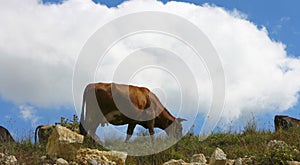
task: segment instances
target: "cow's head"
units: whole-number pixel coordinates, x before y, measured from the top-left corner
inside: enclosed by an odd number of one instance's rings
[[[186,119],[178,118],[176,118],[172,124],[166,129],[166,133],[170,136],[175,137],[173,138],[180,139],[182,136],[182,132],[183,128],[181,122],[183,121],[187,121]]]
[[[288,130],[288,128],[292,126],[292,124],[288,116],[282,116],[276,115],[275,118],[275,122],[274,120],[275,124],[275,131],[278,131],[279,129]]]

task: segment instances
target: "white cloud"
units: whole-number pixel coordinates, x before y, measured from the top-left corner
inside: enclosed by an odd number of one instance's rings
[[[40,118],[41,117],[36,116],[36,110],[33,106],[25,105],[20,105],[19,108],[21,116],[25,121],[30,121],[32,126],[35,126],[37,122]]]
[[[300,59],[288,57],[284,44],[270,39],[266,28],[259,28],[252,22],[248,21],[246,15],[236,10],[228,11],[222,8],[208,5],[198,6],[181,2],[169,2],[165,4],[152,0],[139,0],[127,1],[115,8],[108,8],[102,5],[98,5],[88,0],[69,0],[60,5],[43,5],[34,0],[21,1],[12,0],[5,2],[1,2],[0,9],[0,95],[5,99],[21,105],[28,103],[38,107],[49,107],[72,106],[72,79],[73,67],[81,49],[88,38],[102,25],[119,16],[129,13],[148,10],[164,11],[176,14],[187,19],[199,27],[208,37],[216,49],[221,59],[225,71],[226,83],[226,102],[224,117],[231,121],[246,112],[260,113],[274,111],[283,111],[297,104],[298,94],[300,90]],[[211,87],[208,79],[198,76],[197,80],[203,88],[199,89],[201,100],[200,106],[204,108],[203,112],[207,111],[211,97]],[[108,70],[117,65],[121,58],[118,54],[130,49],[125,43],[115,52],[116,56],[110,57],[105,66]],[[20,106],[20,109],[24,119],[29,118],[34,119],[35,117],[28,108]],[[153,75],[152,79],[164,84],[167,79],[158,75],[165,75],[157,73],[157,77]],[[144,86],[157,85],[140,80],[135,80]],[[164,44],[162,40],[156,40],[152,42]],[[172,88],[167,88],[171,94],[176,85]],[[108,80],[110,75],[106,75],[102,80]],[[206,73],[199,73],[205,77]],[[195,68],[199,64],[194,64]],[[145,73],[146,77],[150,75]]]

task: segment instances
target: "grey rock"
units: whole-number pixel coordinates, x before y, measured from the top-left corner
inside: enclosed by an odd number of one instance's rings
[[[191,163],[202,163],[206,164],[206,157],[202,154],[194,154],[191,159]]]
[[[287,164],[290,165],[300,165],[300,162],[296,161],[287,161]]]
[[[77,162],[80,164],[86,164],[88,163],[93,164],[110,165],[115,165],[113,164],[121,165],[125,165],[125,162],[127,157],[127,153],[123,152],[115,151],[100,151],[96,149],[91,149],[88,148],[84,149],[80,149],[77,154],[76,157]]]
[[[58,158],[56,161],[56,164],[59,165],[69,165],[69,163],[67,161],[62,158]]]
[[[189,165],[189,163],[187,163],[181,159],[177,160],[172,159],[169,161],[164,163],[163,165]]]
[[[209,165],[225,165],[226,163],[226,155],[223,151],[222,149],[218,148],[216,148],[216,149],[211,156],[210,159]]]
[[[243,165],[243,163],[242,158],[239,158],[235,160],[235,165]]]
[[[11,155],[5,155],[4,153],[0,153],[0,164],[3,165],[17,165],[17,158],[16,160],[15,156]]]
[[[56,125],[55,129],[53,131],[50,136],[46,147],[46,151],[47,155],[51,158],[55,158],[59,157],[68,160],[74,160],[76,156],[77,152],[80,148],[84,138],[83,136],[68,129],[59,125]]]

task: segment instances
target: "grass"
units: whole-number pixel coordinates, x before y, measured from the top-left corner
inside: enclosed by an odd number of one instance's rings
[[[146,164],[162,164],[171,159],[182,159],[188,163],[193,154],[202,153],[207,156],[210,156],[217,147],[221,148],[227,155],[227,158],[232,159],[236,159],[240,157],[250,156],[254,156],[254,162],[251,164],[286,164],[286,161],[291,160],[300,161],[300,153],[295,150],[300,150],[300,129],[292,129],[285,131],[272,132],[268,130],[262,131],[257,131],[253,126],[247,124],[243,133],[239,133],[229,132],[225,133],[221,132],[214,133],[210,135],[203,141],[199,141],[199,137],[194,135],[193,133],[189,133],[173,146],[166,150],[153,155],[143,156],[135,157],[137,156],[128,156],[126,163],[127,165]],[[15,155],[19,163],[32,164],[40,164],[41,162],[40,157],[45,155],[45,146],[43,145],[38,147],[34,146],[29,138],[18,143],[4,144],[0,144],[0,152],[10,155]],[[281,140],[286,142],[290,146],[281,148],[268,149],[267,145],[270,140]],[[96,145],[87,138],[82,146],[86,147],[104,149],[101,145]],[[123,139],[116,138],[108,142],[111,143],[118,144],[121,151],[124,144]],[[165,138],[160,137],[157,143],[162,143],[161,145],[166,142]],[[149,147],[149,144],[144,143],[142,147]],[[137,141],[140,139],[137,138],[132,141]]]
[[[300,150],[300,129],[296,130],[282,131],[274,133],[270,131],[255,131],[245,132],[241,134],[233,133],[215,133],[211,134],[208,138],[203,141],[199,141],[197,136],[192,134],[188,134],[175,145],[172,147],[160,153],[151,156],[137,157],[133,157],[129,156],[127,160],[127,165],[142,164],[152,164],[153,160],[157,164],[161,164],[171,159],[182,159],[189,163],[193,154],[202,153],[207,156],[210,156],[217,147],[221,148],[227,155],[227,158],[232,159],[236,159],[240,157],[253,156],[255,160],[254,164],[284,164],[288,160],[295,160],[300,161],[300,153],[295,152],[294,149]],[[290,147],[282,148],[268,149],[267,145],[270,140],[281,140],[286,142]]]

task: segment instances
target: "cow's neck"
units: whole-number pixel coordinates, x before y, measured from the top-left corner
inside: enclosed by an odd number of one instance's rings
[[[174,122],[176,118],[169,113],[165,108],[159,116],[159,120],[157,121],[156,122],[156,126],[164,130],[165,130]]]

